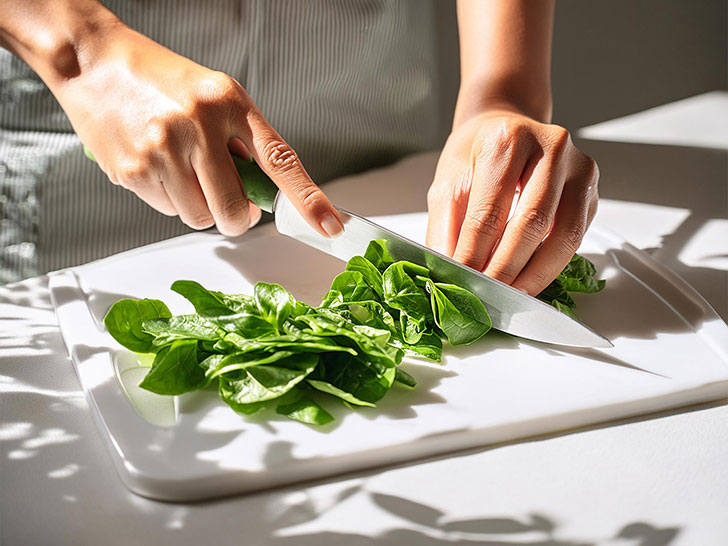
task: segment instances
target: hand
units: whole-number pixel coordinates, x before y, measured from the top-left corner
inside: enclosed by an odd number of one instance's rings
[[[221,233],[232,236],[241,234],[260,219],[260,209],[248,202],[229,151],[247,157],[251,155],[312,226],[324,235],[335,235],[343,229],[337,213],[322,191],[313,183],[293,150],[267,122],[241,85],[228,75],[205,68],[171,51],[120,23],[105,38],[103,46],[89,69],[56,85],[54,91],[81,139],[93,153],[98,163],[112,182],[129,189],[162,214],[179,216],[184,223],[197,230],[216,225]]]
[[[476,114],[453,130],[442,152],[428,197],[429,218],[426,244],[462,263],[532,295],[537,295],[561,272],[576,251],[597,210],[597,185],[599,174],[596,163],[574,146],[568,133],[563,127],[540,123],[516,111],[497,109]],[[513,216],[508,219],[516,191],[521,191]]]

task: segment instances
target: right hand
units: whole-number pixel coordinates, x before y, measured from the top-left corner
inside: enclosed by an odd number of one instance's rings
[[[80,138],[93,153],[99,165],[112,182],[130,190],[159,212],[170,216],[178,215],[185,224],[198,230],[216,225],[220,232],[229,236],[240,235],[260,219],[261,211],[247,200],[229,151],[247,157],[251,156],[288,198],[311,226],[323,235],[333,236],[344,230],[338,215],[326,196],[309,177],[295,152],[268,123],[241,85],[230,76],[201,66],[119,23],[113,29],[89,69],[61,83],[53,90]]]

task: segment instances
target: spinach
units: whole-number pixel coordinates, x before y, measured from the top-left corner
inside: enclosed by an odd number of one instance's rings
[[[604,288],[606,280],[595,280],[596,268],[592,262],[582,256],[575,254],[559,276],[546,287],[537,297],[576,319],[578,318],[574,311],[576,303],[568,292],[574,292],[595,293],[600,291]]]
[[[317,400],[338,401],[351,408],[376,405],[396,383],[408,388],[416,387],[416,380],[399,365],[406,354],[441,362],[444,339],[452,345],[470,344],[484,335],[492,325],[482,301],[465,289],[433,279],[428,269],[411,262],[394,260],[385,241],[372,241],[363,256],[352,257],[343,272],[337,275],[317,308],[298,301],[284,288],[276,284],[257,282],[252,295],[216,293],[189,279],[174,282],[171,289],[188,299],[197,313],[173,316],[160,300],[122,300],[113,305],[104,320],[109,333],[123,346],[138,353],[156,353],[152,367],[140,386],[157,394],[176,395],[214,385],[223,401],[240,414],[248,415],[270,407],[278,414],[309,425],[324,425],[334,418]],[[538,297],[572,316],[575,304],[569,291],[594,292],[603,289],[604,281],[594,280],[595,268],[588,260],[576,255],[558,278]]]
[[[140,300],[122,299],[113,304],[104,319],[104,324],[111,335],[121,344],[133,352],[142,353],[149,353],[156,352],[157,347],[153,344],[155,336],[143,331],[143,323],[149,320],[171,318],[171,314],[168,308],[162,301],[154,299],[144,299]]]
[[[199,388],[206,382],[204,370],[199,366],[198,343],[194,340],[177,340],[159,350],[156,355],[150,371],[141,382],[139,386],[154,393],[166,395],[178,395]]]

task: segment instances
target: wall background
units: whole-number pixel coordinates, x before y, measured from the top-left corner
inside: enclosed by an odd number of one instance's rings
[[[554,98],[554,122],[565,126],[572,131],[584,126],[633,113],[655,106],[715,89],[728,89],[728,0],[558,0],[556,7],[552,59],[552,83]],[[457,32],[454,1],[446,2],[435,0],[440,28],[440,43],[443,109],[441,115],[445,136],[452,120],[452,110],[459,82]]]

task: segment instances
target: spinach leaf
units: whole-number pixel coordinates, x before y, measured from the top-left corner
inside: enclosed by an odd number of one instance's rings
[[[382,274],[367,258],[360,256],[355,256],[347,262],[346,269],[348,271],[355,271],[360,273],[364,282],[368,285],[368,287],[376,293],[377,298],[381,300],[383,297],[383,279]],[[354,301],[365,301],[365,299],[360,298]],[[375,298],[367,298],[371,299]]]
[[[323,297],[322,307],[329,307],[346,302],[368,301],[377,299],[377,294],[366,282],[363,275],[358,271],[344,271],[335,277],[333,281],[329,292]]]
[[[592,262],[582,256],[575,254],[559,276],[546,287],[537,297],[543,301],[552,305],[573,318],[578,319],[574,311],[576,304],[569,292],[578,292],[593,293],[598,292],[604,288],[606,280],[595,280],[596,269]]]
[[[426,329],[428,317],[432,317],[432,312],[428,298],[424,291],[416,285],[414,281],[407,272],[409,270],[414,272],[419,271],[412,268],[410,262],[396,262],[388,267],[383,274],[383,287],[385,303],[391,308],[399,310],[402,335],[405,342],[411,344],[416,344]]]
[[[430,291],[435,323],[444,333],[452,345],[470,344],[484,335],[491,327],[491,321],[482,302],[470,292],[456,285],[428,281],[427,286]]]
[[[250,413],[259,409],[262,402],[278,398],[290,390],[314,370],[318,362],[318,356],[313,354],[296,354],[278,361],[275,366],[269,365],[260,365],[235,371],[219,376],[219,392],[222,399],[235,410],[244,413]]]
[[[202,316],[213,317],[232,314],[236,313],[235,309],[228,304],[220,293],[207,290],[201,285],[195,281],[183,280],[178,280],[172,284],[171,289],[189,300],[193,305],[196,311]]]
[[[158,347],[154,345],[154,336],[144,331],[143,325],[146,321],[169,318],[172,316],[166,305],[161,300],[151,299],[134,300],[130,299],[122,299],[113,304],[104,319],[105,326],[114,339],[123,346],[134,352],[141,353],[152,353],[157,351]]]
[[[394,381],[396,371],[395,367],[382,367],[373,362],[368,362],[361,358],[339,353],[335,354],[321,354],[321,364],[316,374],[307,380],[307,383],[316,389],[328,393],[354,405],[372,406],[386,394]]]
[[[322,426],[334,420],[333,416],[324,409],[311,398],[309,396],[303,395],[293,402],[281,403],[276,407],[276,413],[287,416],[291,419],[307,424]]]
[[[255,300],[262,315],[266,320],[275,326],[280,329],[293,310],[295,305],[295,301],[291,294],[279,285],[257,282],[254,288]]]
[[[178,340],[169,345],[164,347],[158,351],[149,372],[138,386],[155,393],[165,395],[176,395],[191,391],[201,387],[206,383],[204,370],[199,366],[197,340]]]
[[[417,384],[415,379],[412,375],[405,371],[400,367],[395,368],[395,381],[404,385],[410,388],[414,388]]]
[[[216,317],[211,317],[208,319],[229,333],[234,333],[246,338],[260,338],[265,336],[276,335],[279,333],[279,328],[277,323],[277,319],[273,322],[256,314],[238,313],[240,314],[227,315]]]
[[[596,268],[592,262],[580,255],[574,255],[560,275],[564,288],[568,291],[576,292],[595,293],[600,291],[605,287],[606,280],[595,280]]]
[[[381,272],[384,272],[389,266],[395,262],[395,261],[387,248],[387,241],[383,240],[372,240],[369,244],[365,252],[364,257]]]
[[[225,331],[199,315],[180,315],[172,317],[148,320],[144,321],[142,328],[144,332],[154,336],[153,345],[158,346],[165,345],[177,339],[193,339],[211,341],[216,341],[223,338],[226,333]]]

